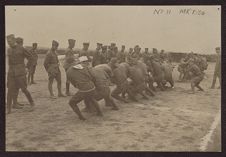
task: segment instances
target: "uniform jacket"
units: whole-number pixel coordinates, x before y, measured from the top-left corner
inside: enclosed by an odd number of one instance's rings
[[[215,68],[215,73],[221,73],[221,55],[217,55],[217,58]]]
[[[18,45],[13,48],[9,48],[7,51],[8,59],[9,68],[8,73],[9,76],[21,76],[26,75],[26,69],[24,61],[25,57],[29,62],[32,58],[32,57],[31,53],[27,51],[24,47]]]
[[[112,77],[113,82],[117,85],[121,85],[122,84],[127,80],[129,73],[129,64],[127,63],[120,63],[118,67],[117,68],[113,70],[113,79]]]
[[[55,75],[60,72],[59,66],[59,62],[56,52],[52,51],[54,50],[49,50],[45,58],[44,62],[44,66],[49,75]]]
[[[87,56],[88,60],[91,61],[90,54],[88,50],[87,51],[85,50],[81,50],[79,53],[79,57],[83,56]]]
[[[110,79],[113,75],[112,70],[109,66],[108,64],[101,64],[99,65],[98,65],[92,68],[91,72],[95,79],[95,85],[99,87],[100,86],[109,86],[110,82]]]
[[[29,60],[28,64],[27,62],[27,67],[38,65],[37,64],[38,57],[37,50],[32,49],[28,52],[30,52],[32,56],[31,60]]]
[[[197,65],[194,64],[190,66],[189,67],[188,71],[193,72],[191,73],[195,76],[199,76],[203,74],[200,69]]]
[[[64,69],[68,69],[70,66],[73,61],[74,63],[75,58],[74,57],[74,51],[72,49],[68,48],[67,49],[65,53],[65,55],[64,66],[63,64]]]
[[[94,79],[89,68],[85,67],[82,67],[79,63],[78,65],[72,66],[67,70],[66,74],[68,79],[74,87],[78,88],[80,92],[88,92],[94,90],[95,90]]]
[[[102,56],[101,55],[101,51],[100,50],[96,50],[93,55],[93,60],[92,65],[93,67],[97,65],[101,64],[101,60]]]

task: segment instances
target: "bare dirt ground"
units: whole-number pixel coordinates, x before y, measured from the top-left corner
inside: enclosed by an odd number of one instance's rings
[[[29,112],[25,109],[29,107],[27,104],[24,109],[14,110],[12,114],[6,115],[6,151],[202,151],[221,151],[221,125],[219,121],[216,122],[217,126],[212,128],[212,134],[208,135],[211,131],[210,129],[220,111],[221,103],[221,90],[217,89],[209,89],[212,79],[214,64],[210,63],[206,73],[206,77],[201,84],[205,91],[194,94],[188,94],[190,87],[190,82],[185,83],[175,82],[175,89],[169,89],[163,92],[157,92],[155,97],[150,97],[150,100],[139,99],[139,103],[129,103],[127,104],[116,101],[120,109],[119,111],[114,111],[104,106],[104,102],[100,100],[100,105],[105,117],[98,117],[93,114],[83,113],[88,121],[80,121],[77,116],[68,105],[70,97],[60,98],[53,100],[50,99],[47,87],[47,74],[44,69],[43,64],[43,56],[40,57],[35,77],[37,84],[28,87],[36,103],[35,111]],[[65,90],[65,74],[63,69],[61,69],[62,75],[62,85],[63,93]],[[24,95],[20,93],[19,98],[19,102],[28,104]],[[176,81],[178,78],[178,73],[176,67],[173,74]],[[56,82],[54,84],[55,95],[57,95]],[[76,92],[75,88],[71,87],[71,92]],[[83,102],[78,107],[84,108]],[[218,81],[216,86],[218,88]]]

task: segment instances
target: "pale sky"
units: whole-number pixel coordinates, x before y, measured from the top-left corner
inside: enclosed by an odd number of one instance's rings
[[[90,42],[90,48],[95,49],[97,41],[108,45],[109,44],[114,41],[120,49],[122,44],[126,44],[126,49],[133,47],[138,44],[144,49],[146,47],[151,48],[163,49],[167,51],[184,52],[206,53],[208,54],[215,53],[214,50],[216,46],[221,46],[221,10],[220,6],[6,6],[5,10],[6,14],[6,35],[11,34],[24,38],[24,45],[31,45],[31,43],[36,42],[43,47],[50,47],[53,39],[59,41],[59,48],[65,48],[68,46],[67,41],[70,37],[76,39],[76,48],[81,48],[83,42]],[[190,15],[180,14],[180,9],[191,9]],[[192,15],[192,9],[199,11],[206,13],[203,15]],[[154,14],[154,9],[162,9],[165,11],[160,15]],[[167,14],[165,12],[171,8],[171,13]]]

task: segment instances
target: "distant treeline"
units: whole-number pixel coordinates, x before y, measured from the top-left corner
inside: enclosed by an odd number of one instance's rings
[[[187,54],[188,53],[180,52],[169,52],[171,57],[171,60],[174,62],[180,62],[181,58],[185,57]],[[216,54],[201,54],[201,56],[206,57],[207,61],[210,62],[215,62],[216,60]],[[38,48],[38,54],[46,54],[49,49],[45,48]],[[58,49],[58,54],[63,55],[65,54],[65,49]],[[94,51],[92,50],[90,50],[90,54],[92,55]],[[31,49],[31,47],[26,47],[27,49]],[[75,49],[75,51],[79,51],[79,49]]]

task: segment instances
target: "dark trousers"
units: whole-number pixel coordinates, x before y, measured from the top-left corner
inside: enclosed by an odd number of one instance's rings
[[[113,108],[117,108],[116,104],[115,104],[114,100],[111,96],[111,91],[109,87],[110,86],[97,86],[97,87],[95,96],[96,100],[100,101],[98,100],[104,99],[105,101],[105,105],[108,106],[112,106]]]
[[[95,90],[91,90],[93,91],[85,92],[81,92],[79,91],[70,99],[69,104],[73,110],[79,117],[81,119],[85,119],[81,113],[77,105],[77,104],[83,100],[84,100],[85,104],[90,105],[94,105],[95,109],[96,108],[98,115],[102,115],[102,113],[99,107],[99,105],[95,98]]]
[[[61,89],[61,72],[60,71],[54,75],[49,75],[49,77],[48,88],[51,96],[55,95],[53,93],[53,91],[52,87],[54,79],[57,81],[58,95],[61,95],[62,94]]]
[[[11,111],[12,101],[17,101],[17,99],[18,93],[20,88],[23,93],[24,93],[30,104],[33,104],[34,102],[30,93],[27,89],[27,84],[26,75],[21,75],[23,76],[8,76],[7,79],[7,86],[8,90],[7,95],[7,107],[9,114]]]
[[[215,71],[213,77],[212,86],[210,87],[214,88],[215,87],[216,79],[218,78],[220,86],[221,86],[221,72],[219,71]]]
[[[36,69],[36,65],[31,65],[28,70],[29,70],[28,73],[28,83],[33,83],[34,81],[34,76]]]

